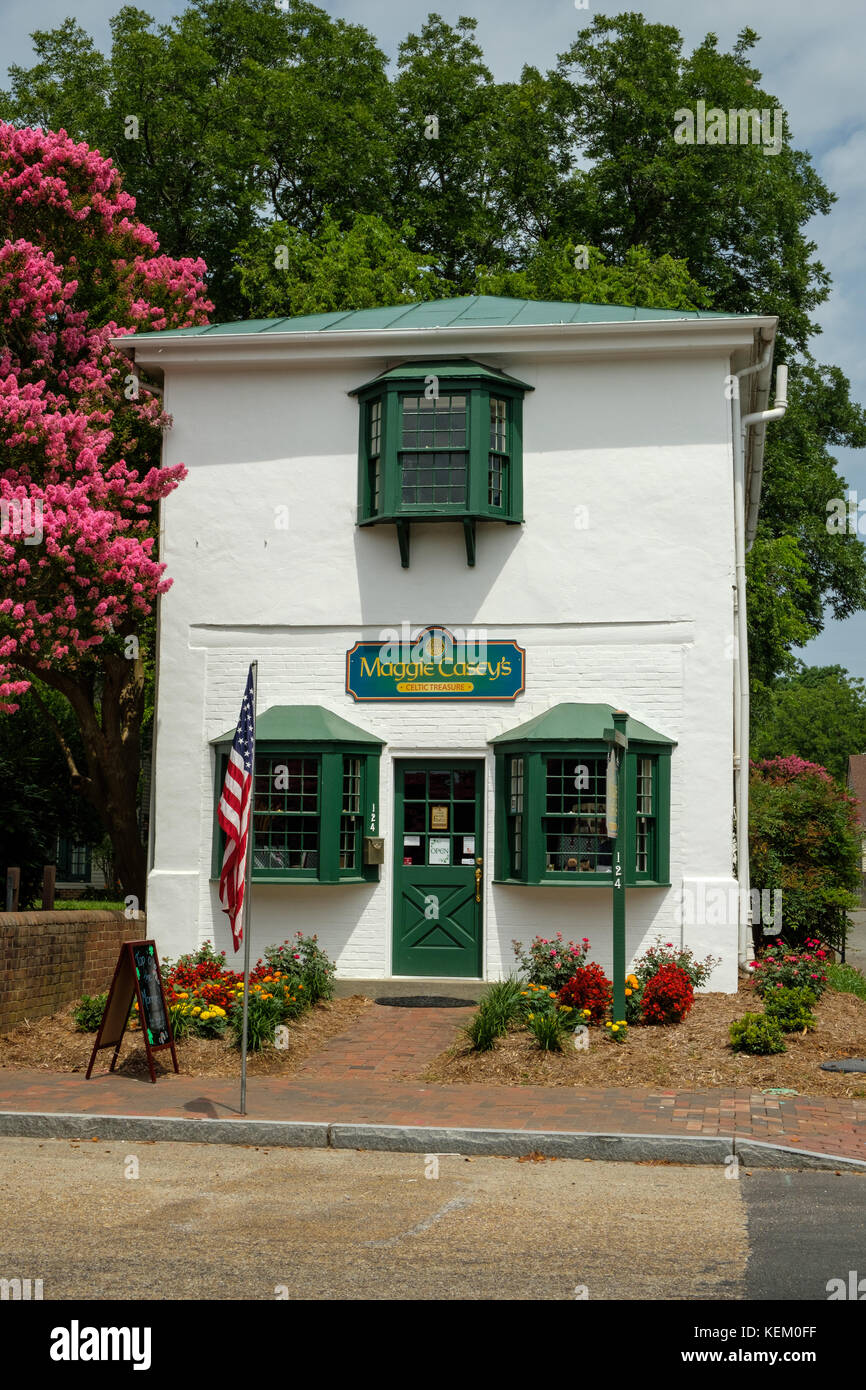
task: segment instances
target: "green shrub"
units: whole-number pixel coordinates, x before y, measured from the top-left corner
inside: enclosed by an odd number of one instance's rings
[[[862,999],[866,999],[866,976],[858,969],[847,963],[830,963],[825,968],[828,986],[838,992],[851,993]]]
[[[564,1033],[575,1028],[575,1010],[569,1006],[561,1005],[553,1009],[547,1009],[529,1014],[526,1020],[526,1026],[533,1035],[539,1048],[546,1051],[562,1051]]]
[[[702,961],[696,960],[690,948],[678,948],[671,942],[663,943],[657,942],[634,961],[632,973],[637,982],[636,992],[642,991],[643,987],[665,966],[675,965],[686,974],[694,989],[701,988],[708,980],[721,959],[709,955]]]
[[[96,1032],[100,1026],[108,997],[107,992],[93,996],[83,995],[78,1004],[73,1011],[73,1017],[77,1031],[90,1032]]]
[[[190,1036],[194,1030],[194,1022],[189,1005],[185,1000],[168,1006],[168,1010],[173,1038],[178,1041]]]
[[[521,989],[521,981],[511,975],[506,980],[492,984],[482,999],[479,1007],[495,1022],[500,1033],[504,1034],[509,1024],[519,1020],[523,1013],[523,1001]]]
[[[255,1052],[274,1045],[277,1027],[283,1022],[284,1012],[282,1000],[275,996],[265,999],[251,991],[248,1003],[247,1044],[248,1052]],[[243,1019],[243,1006],[241,1002],[232,1011],[228,1021],[235,1047],[241,1048],[242,1043]],[[223,1032],[226,1023],[223,1019]]]
[[[515,938],[512,943],[519,970],[528,981],[541,986],[558,990],[571,978],[576,968],[584,965],[590,943],[587,937],[579,943],[564,941],[562,933],[558,932],[555,938],[549,939],[536,936],[527,948]]]
[[[811,1010],[817,999],[815,992],[808,988],[783,988],[766,993],[764,1000],[764,1015],[775,1020],[782,1031],[788,1033],[814,1029],[817,1021]]]
[[[271,972],[281,972],[297,978],[304,987],[303,992],[309,1004],[314,1005],[320,999],[332,999],[334,991],[335,964],[318,944],[317,936],[305,937],[300,931],[281,945],[265,948],[264,957]]]
[[[808,988],[819,998],[823,992],[827,981],[826,970],[827,952],[817,938],[806,937],[803,944],[805,949],[798,951],[788,946],[780,939],[766,947],[759,959],[752,962],[755,986],[759,994],[765,997],[781,988]]]
[[[496,1037],[501,1035],[505,1031],[497,1018],[483,1007],[479,1007],[478,1011],[473,1015],[464,1027],[464,1031],[474,1051],[478,1052],[492,1050]]]
[[[847,911],[857,905],[853,890],[859,886],[861,850],[856,798],[819,766],[797,757],[778,757],[751,764],[749,808],[750,874],[752,884],[761,890],[781,890],[781,928],[774,924],[791,948],[802,948],[807,937],[817,937],[838,950],[848,929]]]
[[[784,1040],[778,1024],[774,1019],[764,1014],[746,1013],[741,1019],[730,1023],[730,1042],[733,1050],[758,1055],[786,1052]]]

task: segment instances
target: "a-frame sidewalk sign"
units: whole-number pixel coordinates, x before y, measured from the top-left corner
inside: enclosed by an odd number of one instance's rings
[[[169,1012],[166,1005],[155,943],[151,940],[123,942],[85,1078],[89,1080],[97,1051],[111,1046],[115,1048],[109,1070],[114,1071],[133,1001],[137,1000],[151,1080],[156,1082],[152,1053],[170,1047],[175,1073],[179,1072]]]

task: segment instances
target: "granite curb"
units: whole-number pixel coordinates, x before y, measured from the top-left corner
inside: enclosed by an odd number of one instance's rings
[[[272,1147],[331,1148],[430,1154],[452,1153],[468,1156],[523,1156],[538,1152],[546,1157],[625,1162],[651,1162],[727,1167],[733,1156],[746,1167],[836,1170],[866,1173],[866,1161],[756,1140],[749,1137],[587,1132],[313,1122],[69,1113],[0,1111],[0,1137],[21,1137],[206,1143]]]

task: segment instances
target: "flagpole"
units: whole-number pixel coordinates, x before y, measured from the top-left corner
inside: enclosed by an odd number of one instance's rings
[[[243,909],[244,959],[244,983],[242,1029],[240,1115],[246,1115],[246,1082],[248,1035],[248,1012],[250,961],[251,919],[251,879],[255,834],[254,814],[255,806],[255,759],[257,696],[257,661],[252,661],[250,668],[252,676],[253,718],[252,783],[250,790],[245,887]]]

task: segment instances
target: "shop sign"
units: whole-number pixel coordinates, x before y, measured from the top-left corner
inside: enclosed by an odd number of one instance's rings
[[[405,640],[378,642],[357,642],[346,654],[346,691],[357,701],[393,701],[514,700],[525,689],[525,652],[515,640],[491,641],[470,635],[455,634],[443,627],[430,627]]]

